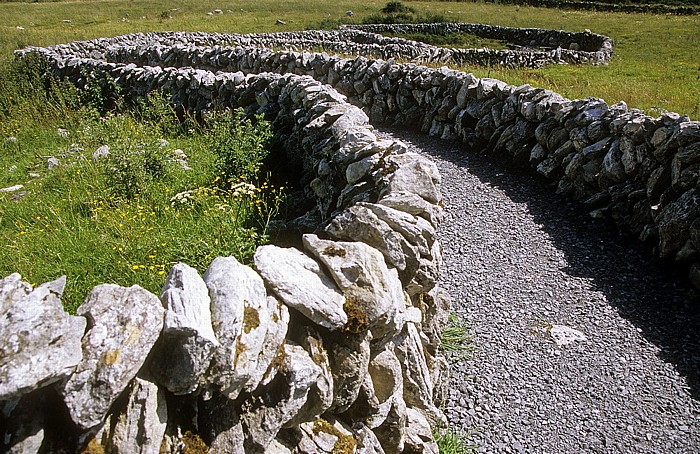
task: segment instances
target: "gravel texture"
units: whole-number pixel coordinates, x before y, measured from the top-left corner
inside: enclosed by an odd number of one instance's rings
[[[402,139],[410,149],[431,157],[440,168],[446,216],[439,235],[444,249],[443,287],[453,296],[453,310],[474,334],[474,353],[466,359],[451,358],[452,377],[444,410],[451,424],[465,431],[480,452],[565,453],[700,453],[700,304],[690,285],[675,278],[674,271],[655,261],[639,242],[619,236],[612,225],[590,218],[579,206],[555,195],[553,187],[534,176],[491,163],[462,144],[446,142],[405,131],[382,130],[380,137]],[[562,326],[578,330],[586,339],[559,346],[554,338]]]

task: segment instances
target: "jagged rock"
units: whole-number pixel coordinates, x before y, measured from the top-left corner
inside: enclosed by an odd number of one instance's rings
[[[396,344],[395,353],[401,364],[403,375],[403,398],[407,405],[423,410],[433,421],[442,421],[444,417],[441,411],[435,407],[433,400],[433,385],[424,350],[418,329],[414,323],[407,323],[400,337],[394,340]]]
[[[440,181],[440,175],[435,163],[424,157],[414,153],[403,153],[405,154],[393,155],[386,158],[386,166],[390,169],[397,169],[390,175],[386,189],[382,193],[382,195],[389,193],[400,192],[406,192],[413,193],[420,196],[430,203],[438,204],[442,198],[439,189]]]
[[[88,330],[82,340],[83,358],[70,378],[63,387],[64,399],[73,420],[78,426],[85,429],[93,427],[102,421],[113,402],[135,376],[143,364],[156,341],[163,326],[164,310],[160,301],[156,296],[136,285],[128,288],[110,284],[103,284],[95,287],[88,296],[84,304],[78,308],[77,313],[88,318]]]
[[[451,299],[449,293],[440,287],[435,287],[429,292],[418,295],[416,303],[423,317],[422,324],[422,331],[427,338],[426,345],[427,350],[433,355],[437,355],[441,340],[443,331],[448,322],[451,306]]]
[[[444,216],[444,210],[438,205],[432,204],[416,194],[408,192],[391,192],[378,201],[377,203],[391,208],[424,218],[434,226],[438,226],[441,222]]]
[[[166,309],[163,331],[152,353],[149,363],[149,370],[158,383],[176,395],[187,394],[197,390],[200,379],[208,369],[214,350],[219,344],[213,331],[210,306],[211,302],[206,284],[197,271],[185,264],[179,263],[172,268],[167,278],[161,294],[161,300]]]
[[[385,222],[395,231],[403,235],[406,240],[412,245],[415,246],[421,256],[432,259],[431,252],[432,246],[436,239],[436,232],[432,225],[427,221],[422,218],[411,215],[398,210],[381,205],[369,203],[358,203],[358,205],[369,209],[380,219]]]
[[[577,342],[581,342],[587,340],[586,336],[578,330],[562,325],[554,325],[550,328],[549,333],[555,343],[559,346],[565,346]]]
[[[272,245],[258,247],[254,257],[255,265],[267,284],[285,304],[297,310],[319,326],[331,329],[340,329],[348,322],[347,314],[342,310],[346,300],[332,281],[321,270],[319,264],[308,256],[293,248],[282,248]]]
[[[378,250],[382,253],[388,263],[398,269],[402,281],[409,282],[418,268],[419,252],[402,235],[396,232],[385,222],[380,219],[368,208],[354,205],[334,217],[324,230],[331,237],[340,240],[348,240],[361,241]]]
[[[330,408],[333,403],[334,397],[334,383],[327,351],[317,330],[309,326],[302,326],[300,334],[294,338],[307,352],[321,371],[315,382],[310,389],[305,404],[299,410],[296,416],[285,423],[285,427],[293,427],[305,422],[311,421],[316,417],[324,413]]]
[[[696,219],[700,217],[700,188],[694,188],[687,191],[676,200],[669,204],[660,211],[656,220],[658,225],[660,241],[659,246],[659,255],[663,258],[672,258],[686,243],[690,236],[690,224]]]
[[[136,377],[132,382],[126,407],[123,413],[112,417],[114,421],[108,432],[107,452],[129,454],[133,453],[146,454],[158,454],[162,443],[167,423],[167,409],[164,392],[159,389],[157,385],[149,381]]]
[[[243,427],[247,436],[246,447],[256,452],[263,451],[286,423],[293,418],[298,418],[300,410],[304,407],[310,390],[322,373],[322,369],[316,364],[303,347],[285,343],[282,354],[282,362],[277,376],[270,384],[254,393],[253,407],[242,416]]]
[[[257,368],[252,375],[244,391],[251,391],[259,385],[266,385],[272,380],[277,372],[279,365],[274,363],[275,358],[284,344],[288,328],[290,318],[288,308],[274,297],[268,295],[267,300],[270,319],[261,350],[257,362]]]
[[[405,438],[407,417],[406,412],[406,405],[403,399],[392,399],[392,404],[383,423],[378,427],[373,429],[376,436],[385,452],[392,453],[398,453],[403,451],[405,446]]]
[[[31,285],[22,281],[20,274],[14,273],[0,281],[0,331],[2,335],[0,341],[0,401],[12,399],[44,386],[64,380],[69,376],[83,357],[80,340],[85,331],[86,321],[84,317],[70,316],[64,311],[60,300],[66,281],[65,275],[54,281],[43,284],[32,290]]]
[[[405,436],[405,445],[404,449],[410,452],[416,453],[439,454],[439,448],[433,437],[431,427],[428,421],[420,411],[409,407],[406,411],[407,416]]]
[[[218,257],[211,264],[204,276],[211,300],[211,313],[214,332],[221,346],[215,350],[208,377],[209,381],[218,386],[220,392],[234,400],[244,387],[254,387],[258,383],[251,383],[251,378],[260,376],[256,372],[260,355],[270,319],[264,283],[261,277],[252,269],[239,263],[234,257]]]
[[[360,423],[353,426],[357,443],[355,454],[386,454],[375,434],[365,425]]]
[[[334,392],[332,410],[338,413],[346,411],[356,400],[363,382],[367,375],[370,356],[370,345],[371,335],[369,331],[365,331],[356,334],[348,333],[326,342],[329,355],[330,364],[333,380],[333,385]]]
[[[336,421],[332,424],[328,421],[320,418],[312,422],[300,424],[297,430],[299,436],[299,440],[296,445],[295,451],[301,453],[326,453],[330,454],[353,453],[357,443],[351,432],[338,421]]]
[[[389,270],[381,253],[367,244],[358,242],[339,242],[321,239],[312,234],[303,235],[303,241],[306,249],[325,265],[327,270],[345,296],[344,310],[348,317],[348,323],[344,329],[355,332],[371,329],[374,337],[378,338],[392,332],[399,330],[397,316],[406,306],[403,290],[396,270]]]

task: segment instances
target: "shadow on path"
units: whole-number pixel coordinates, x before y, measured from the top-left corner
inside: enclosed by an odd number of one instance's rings
[[[465,144],[434,139],[412,132],[396,131],[400,137],[419,146],[427,155],[457,164],[476,176],[485,184],[501,189],[515,202],[525,203],[534,219],[551,238],[559,250],[565,254],[569,264],[563,271],[572,276],[590,279],[593,287],[606,295],[609,304],[639,329],[644,337],[660,349],[659,358],[674,365],[678,372],[685,377],[693,398],[700,401],[700,293],[682,278],[682,272],[658,260],[635,239],[621,236],[613,224],[591,218],[583,207],[555,193],[555,186],[528,171],[511,168],[490,161],[487,157],[468,150]]]

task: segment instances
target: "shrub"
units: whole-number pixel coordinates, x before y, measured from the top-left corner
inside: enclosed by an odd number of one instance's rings
[[[222,176],[221,184],[228,187],[241,181],[255,181],[266,157],[269,153],[268,148],[272,137],[272,133],[269,123],[264,121],[262,116],[257,116],[252,119],[242,119],[242,110],[233,113],[229,110],[221,112],[212,113],[206,121],[206,127],[211,138],[216,159],[215,165],[217,173]]]
[[[399,1],[392,1],[387,3],[385,7],[381,9],[381,12],[385,14],[404,13],[408,13],[415,14],[416,12],[414,8],[405,5]]]

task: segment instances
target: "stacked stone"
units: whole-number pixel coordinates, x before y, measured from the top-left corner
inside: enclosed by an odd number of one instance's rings
[[[525,85],[517,87],[492,79],[477,79],[473,75],[445,68],[433,69],[413,64],[397,64],[392,61],[372,60],[364,57],[344,58],[317,53],[220,46],[215,44],[232,39],[232,35],[193,33],[143,34],[55,46],[42,51],[57,55],[58,66],[67,65],[68,69],[57,68],[57,75],[76,74],[81,59],[75,56],[94,55],[122,64],[205,68],[210,71],[272,72],[311,75],[314,79],[330,84],[366,113],[371,121],[402,127],[416,127],[433,136],[461,140],[502,160],[531,166],[537,173],[558,182],[558,189],[584,202],[595,216],[610,217],[623,229],[656,246],[659,256],[677,263],[690,272],[691,282],[700,287],[700,237],[698,221],[697,194],[699,123],[671,112],[654,119],[635,109],[628,110],[623,102],[610,107],[601,99],[568,100],[553,92]],[[174,100],[183,103],[184,95],[175,93]],[[210,48],[191,43],[213,44]]]
[[[271,118],[291,166],[299,166],[307,197],[316,203],[314,209],[289,223],[289,227],[313,231],[300,237],[304,249],[263,246],[256,251],[253,268],[238,263],[233,257],[217,257],[203,276],[183,263],[172,268],[159,298],[137,286],[97,285],[73,317],[64,313],[59,300],[66,278],[33,289],[15,273],[0,282],[1,323],[5,341],[0,372],[6,449],[11,452],[71,451],[88,446],[119,452],[181,452],[196,432],[213,452],[437,452],[430,428],[444,419],[434,399],[446,369],[438,347],[450,302],[436,286],[441,257],[435,230],[442,216],[439,175],[433,162],[406,151],[403,143],[377,140],[363,111],[345,102],[341,94],[307,76],[271,74],[213,73],[198,69],[148,67],[63,56],[57,52],[44,53],[53,69],[80,84],[84,73],[109,74],[128,92],[140,93],[152,88],[170,88],[173,98],[190,110],[226,105]]]
[[[89,43],[94,50],[91,55],[98,58],[106,48],[123,48],[139,43],[145,47],[155,44],[210,47],[217,46],[282,48],[295,51],[304,49],[325,50],[348,55],[360,55],[385,59],[399,58],[419,63],[450,63],[466,65],[497,65],[536,68],[551,64],[607,64],[612,57],[613,41],[604,36],[591,33],[573,33],[553,30],[512,28],[477,24],[445,23],[441,24],[412,24],[345,26],[342,30],[330,31],[312,31],[238,35],[234,34],[174,33],[163,33],[144,35],[125,35],[128,39],[96,40]],[[442,35],[450,33],[470,33],[487,38],[498,39],[513,44],[516,48],[509,50],[445,48],[410,40],[382,36],[381,32],[394,34],[409,33],[425,33]],[[78,50],[72,43],[63,49],[70,52]]]

